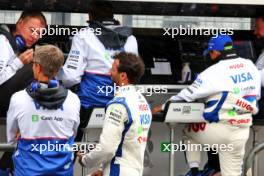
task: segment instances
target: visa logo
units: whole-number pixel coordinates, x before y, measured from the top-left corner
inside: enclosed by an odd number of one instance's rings
[[[80,55],[80,51],[76,50],[72,50],[71,53],[73,54]]]
[[[235,84],[243,82],[247,82],[248,81],[253,80],[253,79],[250,73],[248,72],[249,73],[244,73],[231,76],[230,76]]]
[[[151,118],[149,114],[144,114],[140,115],[140,121],[141,125],[147,125],[151,123]]]

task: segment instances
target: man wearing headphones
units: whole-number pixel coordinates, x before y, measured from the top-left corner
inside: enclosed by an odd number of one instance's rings
[[[52,45],[46,45],[35,48],[33,62],[33,71],[35,80],[25,89],[14,94],[11,98],[9,109],[7,115],[7,138],[8,142],[15,145],[17,144],[17,149],[13,156],[13,159],[15,167],[14,171],[16,176],[50,175],[63,176],[73,176],[73,154],[72,149],[74,142],[74,135],[76,135],[79,124],[79,118],[80,102],[78,96],[60,85],[58,81],[54,79],[64,62],[64,55],[60,49]]]
[[[41,29],[46,27],[46,21],[45,17],[41,12],[28,10],[23,12],[17,22],[14,29],[8,27],[3,24],[0,28],[0,44],[1,48],[0,63],[0,117],[6,117],[11,95],[16,92],[25,88],[33,79],[33,75],[32,68],[31,64],[28,64],[32,61],[33,53],[33,49],[30,49],[40,38]],[[7,168],[12,169],[11,152],[6,152],[0,160],[0,172],[3,176],[3,172],[7,172]]]
[[[89,121],[91,111],[93,107],[103,107],[113,98],[114,92],[114,86],[109,73],[113,62],[114,61],[112,57],[115,53],[122,51],[131,52],[137,54],[138,50],[136,38],[131,33],[131,29],[129,28],[120,26],[119,22],[114,19],[112,6],[109,2],[103,1],[92,1],[90,5],[89,18],[89,27],[79,32],[73,39],[70,52],[66,62],[59,76],[65,86],[70,87],[80,83],[77,93],[81,101],[81,107],[80,116],[81,120],[79,129],[76,137],[76,141],[82,141],[83,133],[81,129],[86,127]]]
[[[11,95],[15,92],[20,90],[26,87],[33,79],[33,74],[30,65],[27,65],[31,62],[33,55],[33,49],[29,49],[40,39],[41,28],[42,29],[46,27],[46,20],[44,16],[41,12],[28,10],[22,13],[15,26],[15,29],[10,29],[6,26],[2,25],[0,28],[0,44],[1,48],[0,65],[0,116],[5,117]]]
[[[252,125],[252,114],[258,113],[257,101],[260,97],[261,78],[259,72],[251,60],[239,58],[233,50],[233,43],[231,38],[226,35],[220,35],[212,37],[208,44],[208,51],[212,60],[217,63],[208,68],[199,75],[192,85],[183,90],[178,94],[170,98],[170,100],[191,102],[197,99],[205,99],[205,109],[202,117],[209,123],[199,124],[190,124],[184,131],[187,138],[187,142],[191,145],[204,144],[210,145],[211,149],[219,153],[221,172],[222,176],[240,176],[242,172],[242,167],[246,143],[249,137],[250,126]],[[202,176],[199,172],[200,156],[202,152],[190,149],[186,151],[187,161],[192,171],[187,176]],[[162,110],[165,106],[158,106],[152,111],[155,113]]]

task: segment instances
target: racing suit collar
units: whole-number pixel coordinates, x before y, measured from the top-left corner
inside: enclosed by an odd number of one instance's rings
[[[228,50],[230,51],[225,51],[221,52],[221,55],[216,59],[212,61],[210,61],[214,64],[215,64],[223,60],[234,59],[238,58],[238,56],[234,50]]]
[[[220,57],[219,60],[233,59],[238,58],[238,57],[236,53],[232,48],[231,50],[225,51],[222,52]]]

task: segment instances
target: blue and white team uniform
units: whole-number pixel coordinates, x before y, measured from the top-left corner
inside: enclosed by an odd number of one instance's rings
[[[103,175],[106,176],[143,176],[143,163],[148,133],[152,120],[152,116],[150,108],[146,100],[142,94],[136,91],[135,87],[131,85],[121,87],[114,99],[108,103],[102,132],[99,143],[96,148],[82,158],[82,163],[91,169],[91,172],[99,168],[102,163]]]
[[[195,143],[209,144],[219,152],[221,171],[222,176],[241,176],[243,160],[245,149],[245,145],[249,137],[250,127],[252,124],[252,114],[256,114],[258,112],[257,101],[260,97],[261,78],[259,72],[251,60],[240,58],[235,53],[230,53],[227,58],[218,62],[201,73],[192,85],[183,90],[178,94],[170,98],[177,101],[183,100],[190,102],[200,99],[205,99],[206,104],[203,116],[207,123],[203,124],[191,124],[186,128],[185,133],[190,143],[197,144]],[[187,159],[190,167],[199,167],[200,159],[200,151],[187,151]],[[222,150],[219,147],[226,144],[227,148]]]
[[[15,169],[15,176],[33,176],[40,175],[73,176],[73,154],[72,149],[74,142],[74,137],[76,134],[79,123],[79,118],[80,102],[77,96],[70,91],[60,86],[59,90],[42,90],[43,94],[39,93],[33,93],[28,89],[17,92],[12,96],[9,109],[7,115],[7,141],[15,146],[17,143],[17,149],[14,154],[13,158]],[[16,140],[18,132],[21,136]],[[32,96],[37,96],[35,97],[41,101],[32,98]],[[47,85],[41,84],[45,87]]]

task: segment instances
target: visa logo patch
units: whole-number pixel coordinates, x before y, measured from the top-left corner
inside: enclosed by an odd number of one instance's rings
[[[149,114],[141,114],[140,117],[140,121],[141,125],[147,125],[151,123],[151,118]]]
[[[235,84],[243,82],[247,82],[248,81],[253,80],[253,78],[249,72],[248,73],[244,73],[231,76],[230,76],[232,80]]]

